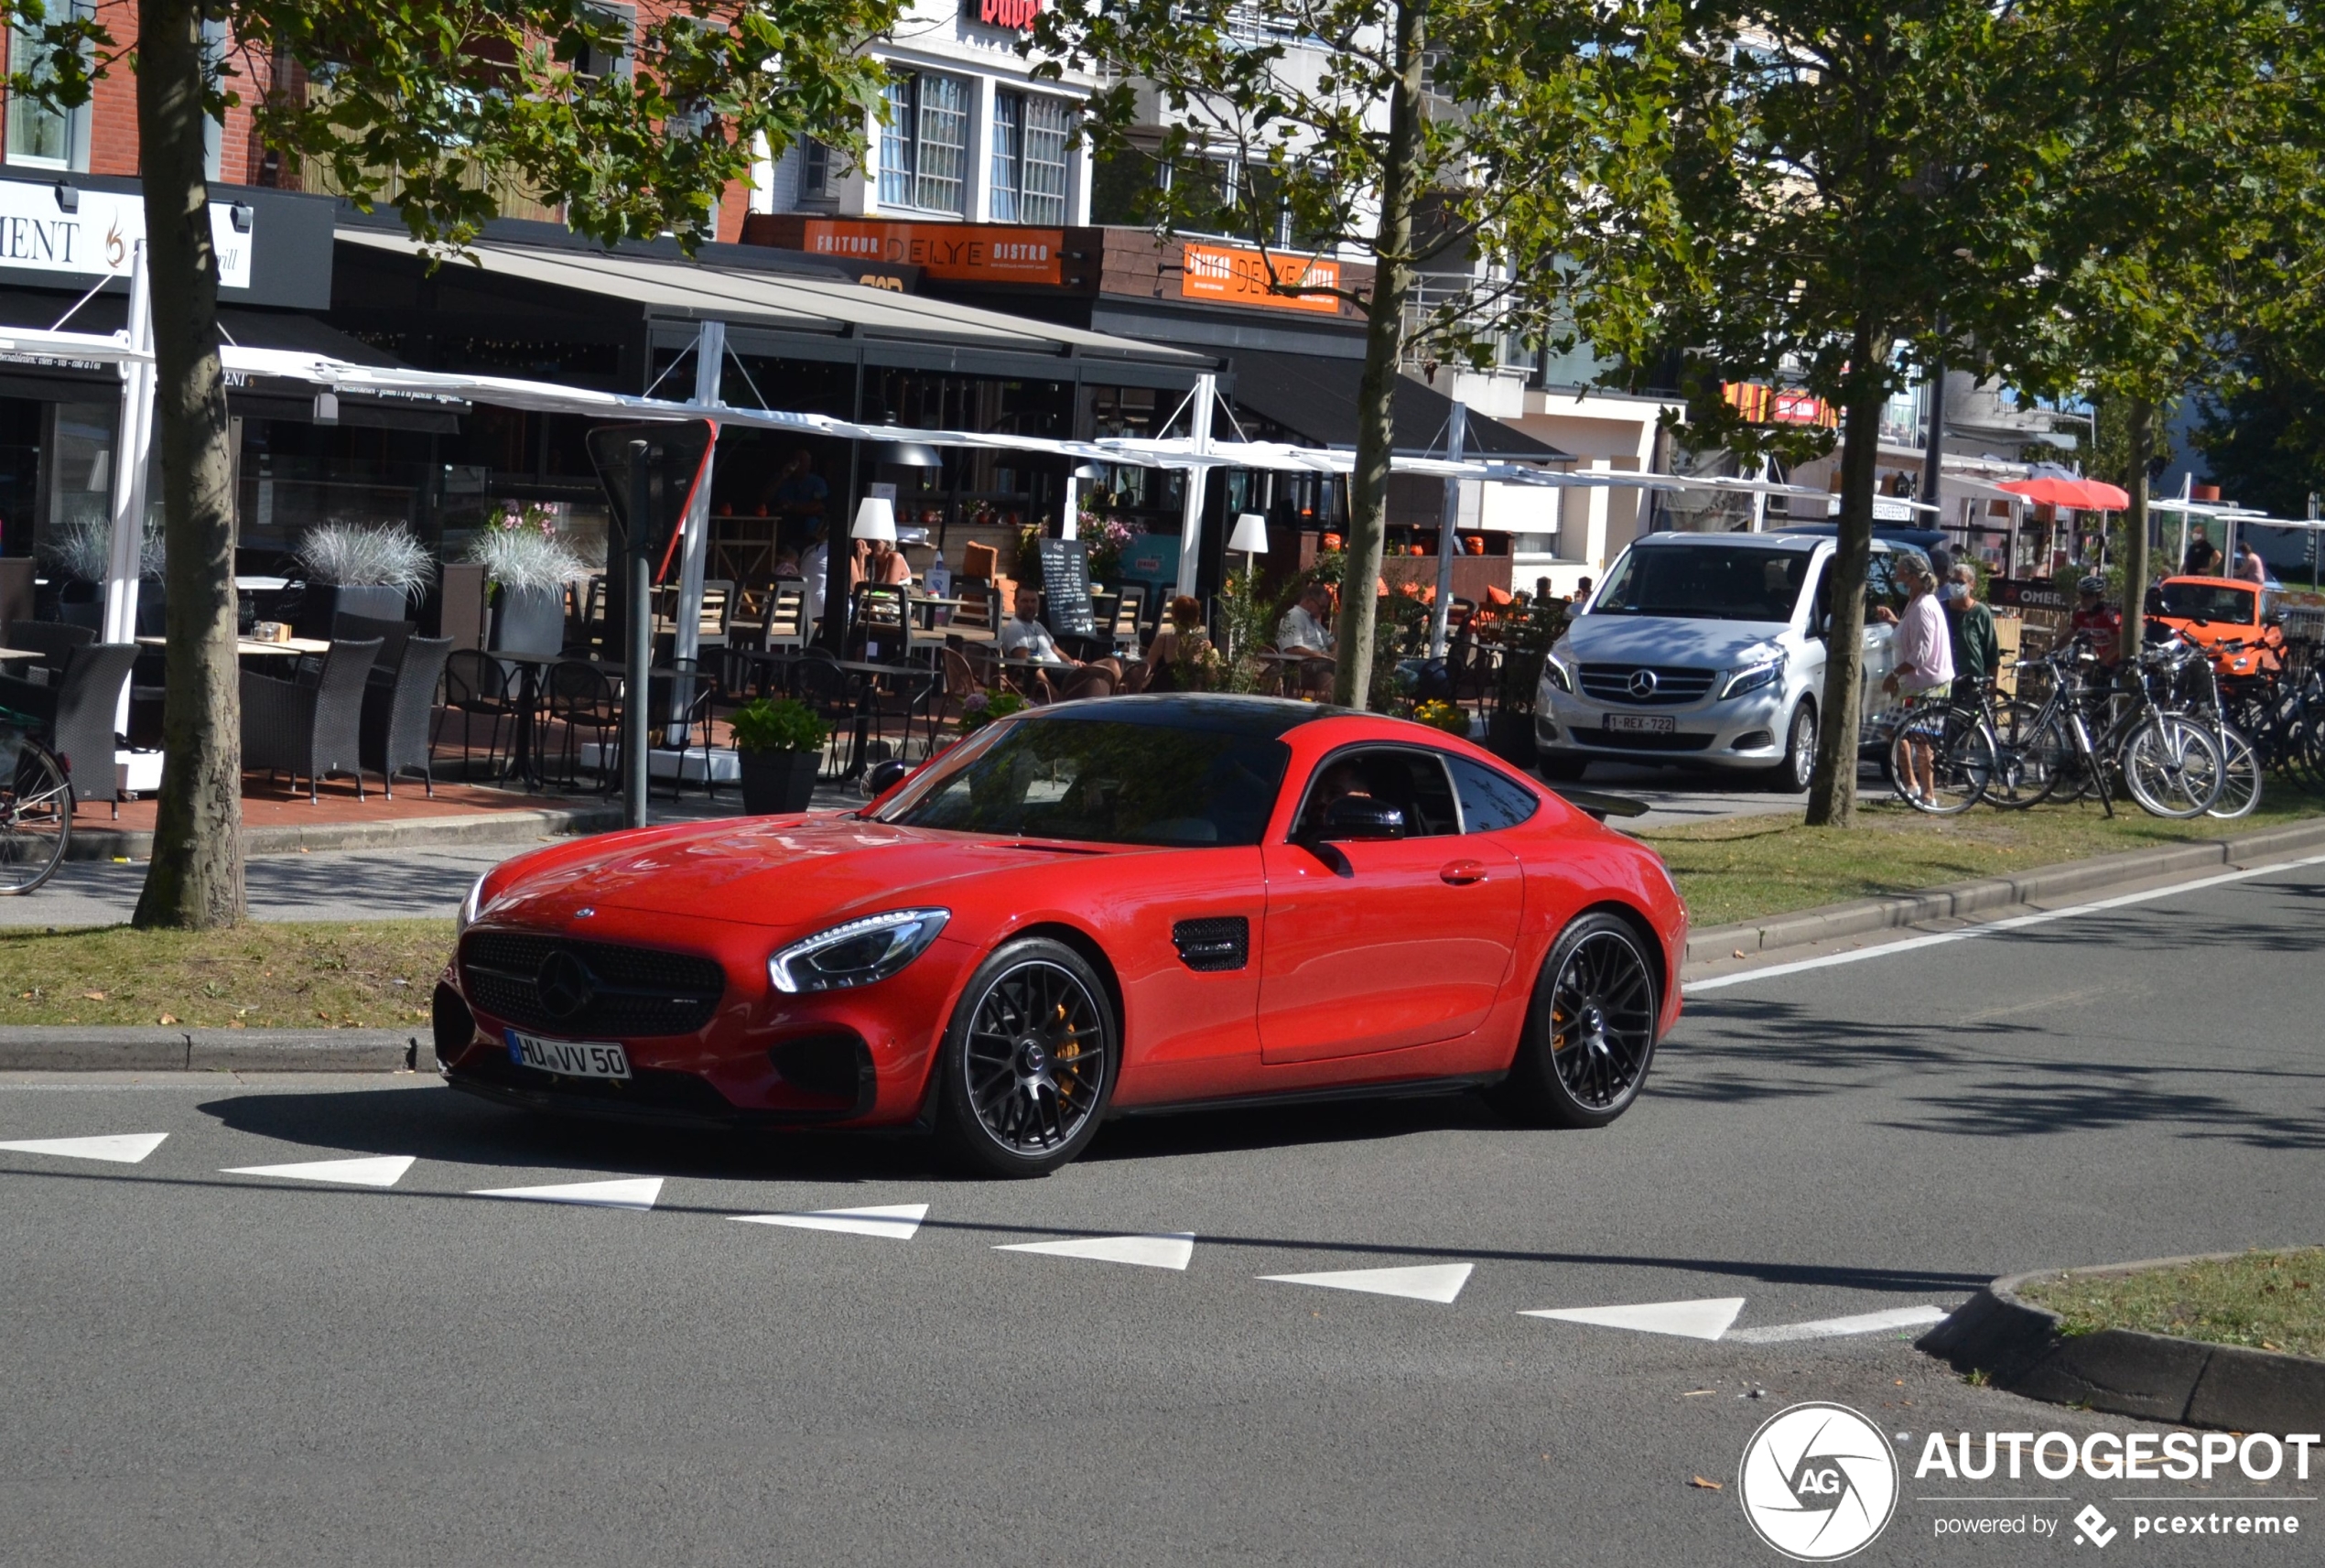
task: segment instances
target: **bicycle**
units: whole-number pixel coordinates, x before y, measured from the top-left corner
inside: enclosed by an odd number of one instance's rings
[[[67,855],[74,812],[74,799],[67,763],[37,737],[38,721],[16,711],[0,707],[0,895],[27,894],[48,881]]]
[[[2103,666],[2090,651],[2088,637],[2078,635],[2045,659],[2029,662],[2049,675],[2049,694],[2031,715],[2015,704],[1997,766],[2024,787],[2008,804],[2030,806],[2067,786],[2070,800],[2094,794],[2110,816],[2118,779],[2142,809],[2154,816],[2180,820],[2203,814],[2219,799],[2225,773],[2221,747],[2202,723],[2157,705],[2149,688],[2150,670],[2168,682],[2196,654],[2190,649],[2152,649],[2143,653],[2140,668],[2113,671],[2099,678]]]
[[[1909,698],[1893,730],[1889,752],[1889,777],[1895,794],[1913,809],[1931,816],[1952,816],[1965,812],[1984,799],[1997,777],[1997,752],[1982,690],[1974,703],[1965,704],[1952,696],[1920,695]],[[1909,782],[1924,770],[1909,761],[1915,752],[1926,752],[1930,788],[1926,794],[1911,787]]]

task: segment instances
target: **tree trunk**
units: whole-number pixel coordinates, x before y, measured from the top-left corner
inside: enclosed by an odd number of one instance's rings
[[[1341,585],[1334,700],[1343,707],[1366,708],[1375,654],[1378,589],[1384,548],[1386,503],[1393,438],[1391,406],[1404,336],[1403,314],[1412,280],[1411,244],[1421,150],[1426,0],[1409,0],[1399,5],[1393,28],[1398,75],[1390,101],[1389,137],[1381,169],[1374,288],[1368,306],[1366,351],[1358,395],[1357,450],[1350,482],[1350,528]]]
[[[201,12],[189,0],[140,0],[137,99],[156,359],[156,418],[168,557],[164,762],[151,866],[135,917],[137,926],[215,927],[239,924],[247,912],[239,837],[241,773],[231,448],[216,318],[218,264],[211,232],[204,168]]]
[[[1811,826],[1852,827],[1855,819],[1866,582],[1876,490],[1878,434],[1886,398],[1869,367],[1887,345],[1861,329],[1852,348],[1852,366],[1863,368],[1859,389],[1844,406],[1842,498],[1833,565],[1831,616],[1825,634],[1826,665],[1816,752],[1805,820]]]
[[[2122,611],[2124,622],[2119,646],[2122,659],[2136,661],[2143,643],[2145,601],[2151,568],[2149,529],[2149,462],[2156,441],[2156,404],[2147,398],[2135,396],[2128,401],[2126,432],[2129,444],[2129,468],[2125,485],[2128,497]]]

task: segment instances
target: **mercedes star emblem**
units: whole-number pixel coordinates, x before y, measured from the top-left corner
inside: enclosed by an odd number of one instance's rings
[[[1658,678],[1654,670],[1642,668],[1634,671],[1628,678],[1628,688],[1632,697],[1642,700],[1650,697],[1658,688]]]
[[[560,1022],[575,1019],[593,1000],[593,979],[582,961],[568,950],[559,948],[551,952],[542,962],[535,977],[536,993],[542,1011],[550,1017]]]

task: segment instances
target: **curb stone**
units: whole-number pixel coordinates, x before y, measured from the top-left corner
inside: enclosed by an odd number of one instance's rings
[[[2325,1421],[2325,1360],[2115,1328],[2073,1336],[2062,1332],[2060,1315],[2021,1299],[2018,1292],[2031,1283],[2058,1277],[2068,1271],[2046,1270],[1996,1279],[1917,1342],[1918,1349],[1944,1359],[1958,1371],[1984,1371],[1995,1386],[2023,1397],[2183,1425],[2242,1432],[2317,1431]],[[2071,1271],[2078,1274],[2124,1274],[2192,1262],[2229,1260],[2239,1253],[2147,1260]]]
[[[433,1054],[411,1030],[248,1030],[17,1025],[0,1027],[0,1071],[232,1071],[312,1072],[437,1070]]]
[[[622,810],[617,806],[524,809],[377,821],[268,826],[244,828],[242,837],[244,856],[294,855],[302,851],[351,850],[473,843],[523,843],[547,838],[609,831],[622,827]],[[100,861],[150,859],[152,832],[76,827],[67,848],[68,861]]]
[[[2098,891],[2124,883],[2260,861],[2277,854],[2325,848],[2325,818],[2233,838],[2123,852],[1898,895],[1853,902],[1690,932],[1684,961],[1692,965],[1731,957],[1738,948],[1747,956],[1825,940],[1909,926],[1930,920],[1961,916],[2064,894]]]

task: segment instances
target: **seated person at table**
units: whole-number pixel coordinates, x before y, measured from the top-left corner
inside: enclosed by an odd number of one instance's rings
[[[857,539],[854,544],[852,579],[853,585],[901,586],[910,584],[913,576],[909,564],[894,544],[885,541]]]
[[[777,551],[774,558],[772,575],[779,579],[795,579],[802,577],[802,568],[797,551],[785,547]]]
[[[1044,664],[1072,666],[1080,663],[1061,652],[1048,628],[1038,619],[1039,601],[1036,590],[1022,586],[1015,590],[1012,617],[1002,623],[998,638],[1000,652],[1005,658],[1021,658]]]
[[[1215,658],[1203,626],[1200,602],[1192,596],[1182,595],[1173,598],[1144,656],[1145,677],[1141,690],[1156,693],[1207,689]]]
[[[1282,617],[1277,631],[1278,648],[1283,654],[1296,654],[1317,658],[1327,658],[1333,655],[1335,638],[1329,628],[1332,609],[1330,589],[1318,582],[1304,589],[1296,603]]]

